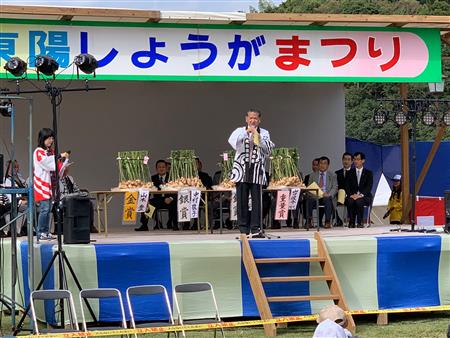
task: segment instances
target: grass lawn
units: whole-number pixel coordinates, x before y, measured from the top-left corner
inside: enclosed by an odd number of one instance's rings
[[[424,313],[416,313],[394,314],[389,315],[389,325],[385,326],[376,325],[376,316],[372,315],[356,316],[355,319],[357,326],[357,336],[363,338],[443,338],[447,337],[447,328],[450,323],[450,312],[426,312]],[[278,337],[289,338],[294,337],[299,338],[308,337],[312,337],[316,324],[311,322],[304,322],[302,323],[292,323],[286,328],[282,328],[278,329]],[[226,337],[263,337],[264,333],[262,327],[252,327],[250,328],[237,328],[233,330],[227,329],[225,332]],[[9,317],[3,317],[1,336],[9,335],[11,334]],[[213,331],[205,332],[187,332],[187,337],[200,338],[213,337]],[[168,337],[164,334],[149,334],[142,337]],[[22,333],[27,335],[27,332]]]

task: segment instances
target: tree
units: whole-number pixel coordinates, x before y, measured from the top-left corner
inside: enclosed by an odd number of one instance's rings
[[[450,15],[450,2],[441,0],[286,0],[278,6],[273,5],[269,0],[259,0],[259,11],[269,13],[318,13],[341,14],[389,14],[410,15],[414,14],[429,15]],[[399,128],[390,121],[381,128],[376,128],[372,119],[374,111],[380,107],[379,98],[399,98],[399,84],[387,83],[346,83],[345,87],[346,99],[346,136],[383,144],[399,143]],[[433,140],[435,136],[435,128],[426,126],[419,122],[417,136],[418,140]],[[409,97],[425,97],[428,93],[428,84],[409,84]],[[450,87],[450,61],[443,61],[443,74],[448,77],[446,93],[440,97],[450,99],[448,87]],[[442,41],[441,47],[444,55],[450,56],[450,47]],[[450,140],[450,128],[448,128],[444,139]]]

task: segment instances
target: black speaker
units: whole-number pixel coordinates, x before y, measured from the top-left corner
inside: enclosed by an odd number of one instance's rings
[[[63,218],[64,222],[63,226],[64,244],[85,244],[90,243],[90,200],[88,197],[74,196],[63,199]]]

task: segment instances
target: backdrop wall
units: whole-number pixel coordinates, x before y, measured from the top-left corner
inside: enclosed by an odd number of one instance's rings
[[[230,147],[226,141],[234,128],[245,125],[244,116],[249,108],[261,109],[262,113],[262,127],[268,129],[276,146],[298,147],[300,154],[301,170],[307,174],[311,169],[311,160],[316,156],[327,155],[331,158],[333,170],[340,168],[340,158],[345,146],[345,106],[343,85],[331,83],[254,83],[160,82],[92,81],[90,86],[104,86],[108,90],[102,91],[64,93],[59,115],[60,141],[60,150],[72,150],[72,159],[75,163],[70,170],[80,186],[92,190],[108,189],[118,185],[117,151],[148,149],[151,157],[151,171],[154,172],[154,162],[160,158],[168,158],[171,149],[195,149],[196,153],[204,162],[204,170],[212,175],[218,168],[219,154]],[[22,171],[26,173],[27,157],[27,109],[26,104],[18,104],[16,136],[17,142],[17,156],[22,166]],[[43,94],[34,94],[34,130],[33,141],[35,146],[39,128],[51,126],[51,101]],[[0,153],[6,153],[5,144],[9,142],[10,119],[0,118],[1,143]],[[118,224],[121,205],[118,201],[113,201],[111,207],[111,225]],[[65,86],[67,82],[59,81],[57,86]],[[71,88],[84,85],[71,83]]]

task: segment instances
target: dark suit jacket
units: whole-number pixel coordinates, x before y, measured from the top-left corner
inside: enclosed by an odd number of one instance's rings
[[[342,168],[334,172],[336,173],[337,179],[338,189],[345,189],[345,178],[343,172],[344,172],[344,168]]]
[[[202,171],[198,171],[198,174],[201,181],[204,186],[208,189],[212,189],[213,182],[211,177],[207,173]]]
[[[356,168],[351,168],[346,175],[345,186],[347,187],[345,188],[347,196],[349,196],[357,193],[358,191],[366,197],[372,198],[372,194],[371,192],[373,184],[373,172],[365,168],[364,167],[362,172],[359,185],[358,185],[357,181]]]
[[[166,177],[166,182],[161,182],[160,178],[158,174],[154,174],[156,175],[152,175],[151,178],[154,185],[158,190],[161,190],[160,186],[165,183],[167,183],[168,179],[168,174],[166,174],[165,179]]]
[[[308,186],[310,182],[309,183],[310,175],[312,174],[307,174],[304,179],[304,183],[307,187]]]

